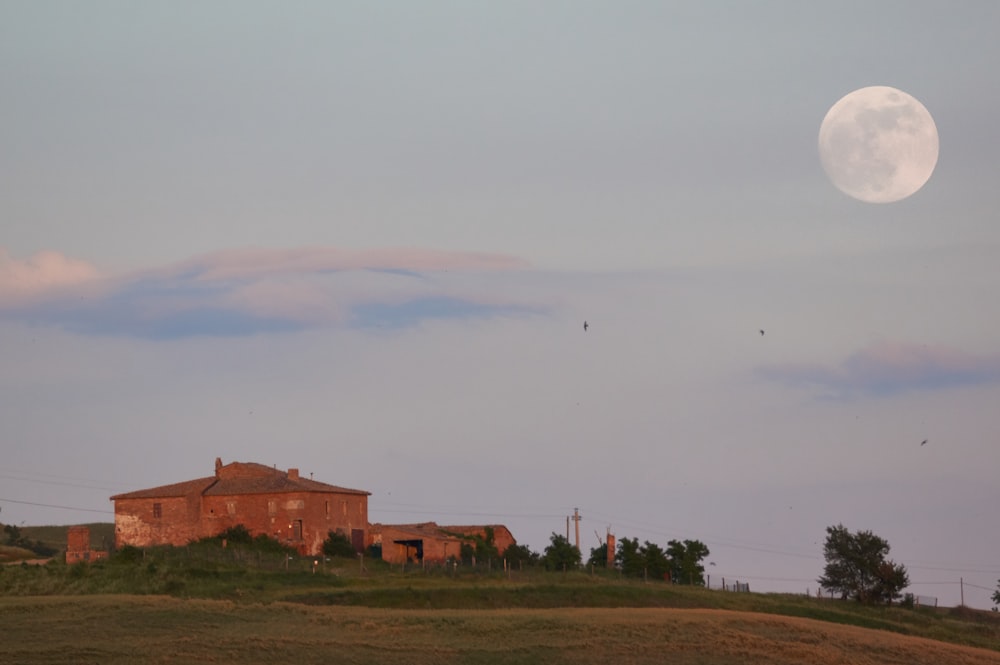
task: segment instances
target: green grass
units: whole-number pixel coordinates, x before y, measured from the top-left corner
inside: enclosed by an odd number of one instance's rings
[[[68,565],[56,559],[44,565],[9,565],[0,567],[0,596],[81,596],[114,594],[170,596],[179,599],[224,600],[242,604],[290,603],[300,607],[325,608],[368,608],[387,611],[434,610],[551,610],[563,608],[632,608],[709,609],[804,618],[1000,651],[1000,616],[987,612],[862,606],[853,602],[814,599],[803,595],[736,593],[622,578],[614,574],[550,573],[534,568],[508,573],[500,571],[389,566],[380,561],[366,561],[364,572],[357,560],[323,560],[313,571],[313,558],[286,559],[282,553],[256,551],[251,547],[221,547],[205,544],[180,548],[156,548],[123,552],[111,561]]]
[[[406,610],[359,607],[316,607],[280,602],[267,603],[129,596],[90,595],[41,597],[0,597],[0,625],[9,639],[0,640],[0,662],[36,665],[72,662],[129,663],[293,663],[303,665],[338,662],[360,665],[404,661],[412,665],[488,664],[513,665],[544,663],[586,665],[671,663],[678,665],[831,665],[849,662],[910,665],[996,665],[1000,660],[998,653],[840,625],[748,612],[659,608],[578,608],[465,610],[445,609]]]
[[[48,546],[61,551],[65,551],[67,544],[67,526],[45,525],[47,526],[26,526],[20,527],[21,536],[34,541],[38,541]],[[90,545],[92,549],[110,549],[114,543],[114,523],[89,523],[81,525],[90,528]]]

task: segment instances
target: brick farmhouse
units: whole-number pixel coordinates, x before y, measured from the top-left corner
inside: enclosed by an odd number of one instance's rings
[[[357,551],[361,552],[368,543],[368,492],[340,487],[300,477],[297,469],[291,468],[285,471],[259,464],[234,462],[225,465],[217,458],[213,476],[113,496],[115,517],[115,546],[184,545],[193,540],[216,535],[230,527],[243,524],[254,536],[264,534],[309,555],[320,553],[329,532],[340,532],[349,537]]]
[[[465,526],[440,526],[432,521],[423,523],[393,525],[383,524],[370,525],[369,538],[372,544],[380,545],[382,559],[391,563],[421,562],[428,563],[444,563],[453,557],[457,560],[461,555],[461,545],[466,544],[472,545],[476,537],[486,539],[487,530],[492,530],[494,545],[500,554],[516,542],[508,528],[503,525]]]

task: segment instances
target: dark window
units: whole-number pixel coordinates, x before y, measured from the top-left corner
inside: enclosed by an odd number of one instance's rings
[[[162,503],[153,503],[153,517],[156,519],[162,518]]]

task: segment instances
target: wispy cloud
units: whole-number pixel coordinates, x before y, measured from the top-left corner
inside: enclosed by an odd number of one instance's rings
[[[401,327],[429,319],[499,316],[533,309],[528,305],[505,298],[460,277],[475,273],[489,274],[528,267],[518,258],[496,254],[405,249],[346,250],[335,248],[274,249],[241,249],[215,253],[164,266],[123,275],[103,275],[90,264],[48,251],[19,262],[0,252],[0,317],[59,327],[82,334],[135,336],[162,340],[196,335],[231,336],[298,330],[324,325]]]
[[[892,395],[910,391],[935,389],[1000,382],[1000,356],[983,356],[966,353],[951,348],[899,342],[881,341],[851,354],[836,366],[804,364],[772,365],[758,369],[759,375],[767,379],[795,386],[816,388],[833,397],[848,397],[862,395]]]
[[[70,258],[56,251],[43,251],[21,260],[12,258],[4,248],[0,247],[0,307],[7,306],[86,285],[93,285],[101,276],[97,268],[84,261]]]

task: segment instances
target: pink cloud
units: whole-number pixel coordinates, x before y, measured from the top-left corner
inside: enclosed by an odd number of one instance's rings
[[[5,249],[0,248],[0,303],[14,303],[39,296],[62,291],[68,288],[94,282],[101,277],[99,271],[87,262],[70,258],[58,252],[49,250],[42,251],[22,260],[12,258]]]
[[[0,290],[0,313],[11,318],[93,334],[122,334],[156,338],[171,338],[204,334],[235,335],[299,330],[324,325],[403,327],[428,318],[484,317],[536,310],[522,299],[497,295],[496,273],[527,267],[527,263],[515,257],[496,254],[409,249],[348,250],[333,248],[302,248],[298,249],[243,249],[222,251],[155,268],[104,278],[90,265],[55,252],[43,252],[26,261],[4,260],[0,267],[4,288]],[[482,278],[469,279],[477,271]]]

